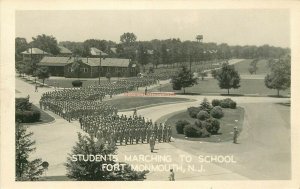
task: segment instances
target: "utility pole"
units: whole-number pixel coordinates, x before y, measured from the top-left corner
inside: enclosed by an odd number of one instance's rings
[[[100,62],[99,60],[99,67],[98,71],[99,75],[99,80],[98,85],[100,85],[100,79],[101,75],[100,75],[101,61],[101,50],[99,53]]]

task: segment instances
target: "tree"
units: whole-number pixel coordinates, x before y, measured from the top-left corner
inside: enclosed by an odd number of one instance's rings
[[[26,50],[27,50],[28,46],[28,44],[25,38],[22,38],[18,37],[16,38],[15,39],[15,61],[18,62],[16,61],[20,61],[22,60],[22,56],[21,53]]]
[[[171,81],[173,85],[173,89],[177,90],[181,90],[181,88],[183,88],[185,94],[185,89],[186,87],[190,87],[196,84],[197,84],[197,78],[194,78],[190,70],[188,70],[186,66],[183,66],[179,73],[173,77]]]
[[[135,42],[137,38],[135,34],[133,33],[126,32],[128,33],[124,33],[120,36],[120,40],[122,44],[123,43],[127,46],[128,46]]]
[[[108,171],[107,169],[102,169],[103,165],[106,164],[114,165],[117,164],[115,158],[116,152],[116,147],[111,145],[107,145],[100,140],[96,140],[92,135],[88,136],[83,136],[78,132],[78,141],[72,150],[72,153],[68,155],[67,161],[65,165],[67,170],[67,177],[75,179],[79,181],[112,181],[116,180],[123,181],[144,180],[146,175],[147,171],[143,171],[141,172],[132,170],[128,164],[122,163],[124,165],[124,169]],[[100,161],[83,161],[78,158],[74,160],[74,156],[78,155],[78,154],[82,155],[86,158],[91,155],[96,156],[101,156],[104,158]]]
[[[48,36],[44,34],[31,38],[34,40],[31,42],[31,46],[34,47],[39,48],[44,51],[51,54],[56,55],[60,53],[60,50],[58,46],[56,38],[52,36]]]
[[[254,73],[255,75],[258,69],[257,65],[258,61],[258,59],[254,59],[250,64],[250,68],[249,66],[248,70],[250,74],[253,74]]]
[[[16,132],[15,136],[16,144],[16,153],[15,157],[16,167],[16,180],[19,181],[31,181],[38,180],[40,175],[42,175],[42,174],[44,170],[42,166],[42,160],[40,159],[35,159],[31,161],[29,159],[29,154],[35,151],[35,149],[33,146],[35,143],[35,141],[31,140],[32,132],[28,133],[27,134],[26,128],[27,127],[19,123],[16,123]]]
[[[77,73],[77,77],[79,80],[80,76],[80,67],[82,63],[83,63],[81,59],[77,59],[79,58],[77,56],[71,66],[71,70],[76,73]]]
[[[38,78],[43,80],[43,87],[44,85],[45,78],[46,79],[50,77],[50,73],[48,69],[48,67],[39,67],[36,72],[36,75]]]
[[[265,77],[265,86],[271,89],[276,89],[277,91],[277,96],[279,96],[280,89],[281,90],[285,90],[289,88],[290,88],[291,80],[291,68],[290,57],[285,59],[280,59],[277,61],[272,61],[274,62],[270,64],[271,68],[271,72]]]
[[[219,87],[222,89],[227,89],[229,95],[229,89],[233,88],[236,89],[240,87],[239,82],[240,84],[240,77],[238,73],[235,69],[233,65],[230,65],[226,63],[224,65],[223,63],[221,70],[218,70],[217,72],[216,79],[217,79],[219,83]]]
[[[111,76],[110,72],[107,72],[105,77],[107,78],[110,83]]]

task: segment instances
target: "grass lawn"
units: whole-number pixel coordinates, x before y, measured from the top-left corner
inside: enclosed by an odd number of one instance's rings
[[[250,67],[250,63],[251,63],[253,59],[247,59],[235,64],[234,65],[235,69],[240,73],[238,74],[245,75],[250,75],[248,68]],[[258,69],[256,73],[258,75],[266,75],[269,71],[268,65],[268,61],[264,59],[260,60],[259,60],[257,64]]]
[[[188,113],[187,111],[183,111],[171,116],[166,122],[168,124],[172,126],[172,134],[174,138],[177,138],[191,140],[196,141],[215,142],[219,142],[232,141],[233,139],[233,130],[234,126],[237,126],[240,132],[242,129],[244,117],[244,109],[240,107],[237,107],[237,109],[224,109],[223,107],[224,117],[220,119],[219,118],[220,123],[220,127],[219,134],[215,135],[211,135],[210,137],[204,138],[185,138],[185,134],[177,134],[175,123],[180,120],[186,120],[191,123],[193,123],[198,119],[191,118]],[[238,120],[237,122],[234,120]]]
[[[277,95],[277,91],[269,89],[265,86],[264,81],[263,79],[241,79],[240,84],[241,87],[237,89],[232,89],[230,90],[230,94],[235,95],[253,95],[264,96]],[[186,88],[186,93],[203,94],[213,94],[217,95],[222,94],[227,94],[227,90],[225,89],[220,89],[218,85],[218,81],[215,79],[210,78],[203,81],[200,80],[197,85],[195,85],[192,87]],[[183,94],[183,90],[179,91],[176,91],[172,89],[172,85],[171,84],[167,84],[161,87],[161,91],[166,92],[175,92],[178,94]],[[280,91],[280,95],[284,95],[285,96],[289,94],[287,89],[286,91]],[[160,87],[158,87],[153,89],[153,91],[160,91]]]
[[[110,100],[106,101],[108,104],[116,106],[118,109],[119,110],[138,108],[141,108],[153,106],[160,104],[165,104],[177,102],[188,101],[190,100],[185,98],[167,97],[120,97],[122,98],[117,98]]]
[[[37,181],[77,181],[74,179],[72,179],[66,176],[42,176],[44,177],[39,177],[41,178]]]
[[[54,121],[55,119],[47,113],[40,109],[34,105],[32,105],[32,109],[35,110],[40,111],[41,113],[40,121],[33,123],[23,123],[26,125],[31,125],[29,126],[33,125],[37,125],[39,124],[48,123]]]

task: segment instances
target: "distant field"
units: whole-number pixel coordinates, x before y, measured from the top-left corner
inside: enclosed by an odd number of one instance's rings
[[[241,87],[237,89],[232,89],[230,90],[230,94],[243,95],[255,94],[260,96],[277,95],[277,94],[276,90],[272,90],[267,88],[264,83],[264,79],[241,79],[240,83]],[[210,93],[218,95],[221,94],[227,94],[227,90],[219,88],[217,80],[209,78],[203,81],[199,81],[198,83],[199,84],[192,87],[186,88],[186,93],[206,94],[210,94]],[[157,91],[170,92],[183,93],[183,90],[179,91],[176,91],[172,89],[172,84],[168,84],[161,87],[155,88],[152,90]],[[288,90],[284,91],[281,91],[280,94],[283,95],[288,95]]]
[[[242,61],[238,63],[237,63],[234,65],[235,69],[240,73],[238,74],[245,75],[250,75],[248,69],[250,66],[251,61],[252,63],[252,59],[247,59]],[[256,75],[265,75],[267,74],[269,70],[267,62],[267,60],[263,59],[264,60],[259,60],[257,64],[258,70],[257,69]]]
[[[148,106],[152,106],[157,104],[166,103],[170,103],[183,101],[187,101],[190,100],[185,98],[167,97],[120,97],[122,98],[110,100],[106,101],[108,104],[116,106],[118,110],[127,109],[132,109],[137,107]]]
[[[232,134],[234,126],[237,126],[240,132],[242,129],[244,117],[244,109],[240,107],[236,108],[238,109],[223,109],[224,114],[223,118],[219,119],[220,123],[220,127],[219,134],[210,136],[211,137],[203,138],[188,138],[188,140],[194,140],[210,142],[220,142],[229,141],[233,139],[233,134]],[[177,134],[177,133],[175,125],[177,121],[181,120],[185,120],[193,124],[197,119],[191,118],[186,110],[181,112],[176,114],[170,117],[166,122],[167,124],[172,126],[172,134],[174,138],[180,138],[184,139],[185,135],[181,134]],[[235,120],[239,120],[236,123]]]

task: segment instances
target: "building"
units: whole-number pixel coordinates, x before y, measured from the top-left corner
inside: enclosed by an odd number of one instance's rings
[[[28,63],[33,62],[31,63],[36,63],[40,62],[40,60],[45,56],[50,54],[38,48],[28,48],[27,50],[21,53],[23,57],[23,63]]]
[[[60,50],[59,56],[65,56],[69,57],[72,56],[72,52],[68,49],[67,48],[62,46],[58,46],[58,47]]]
[[[91,48],[90,49],[90,53],[92,57],[99,57],[101,53],[101,56],[107,56],[108,54],[94,47],[93,47]]]
[[[100,72],[100,76],[103,77],[108,73],[113,77],[134,76],[137,74],[136,65],[131,63],[129,59],[109,58],[101,58],[101,67],[100,64],[100,58],[85,58],[79,57],[81,58],[67,57],[44,57],[37,66],[44,66],[48,67],[50,72],[51,76],[61,76],[69,78],[74,78],[78,77],[83,78],[94,78],[99,77],[99,70]],[[73,64],[76,59],[79,65],[77,70]]]

